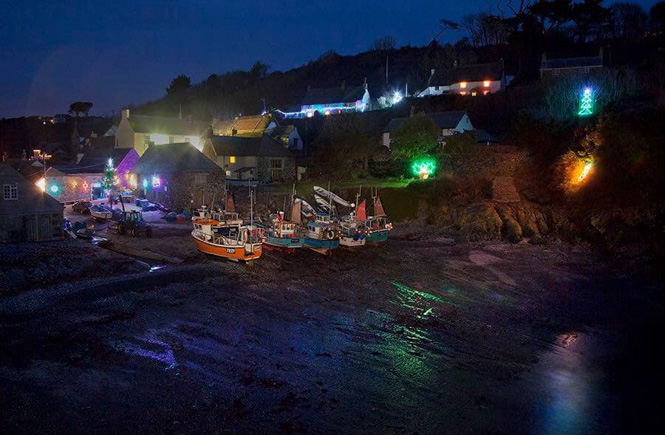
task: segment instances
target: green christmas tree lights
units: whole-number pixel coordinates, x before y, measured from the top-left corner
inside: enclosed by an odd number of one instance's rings
[[[594,108],[594,103],[593,92],[591,88],[585,88],[581,96],[580,101],[580,108],[579,106],[578,116],[588,116],[593,114]]]

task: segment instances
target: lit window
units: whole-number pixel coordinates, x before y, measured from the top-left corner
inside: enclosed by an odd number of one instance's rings
[[[461,90],[460,95],[465,95],[468,93],[466,91],[462,91]]]
[[[234,156],[230,156],[230,162],[231,164],[235,164],[236,162],[236,157]]]
[[[157,176],[153,176],[152,179],[152,186],[155,187],[160,187],[161,185],[161,179]]]
[[[467,88],[467,82],[460,82],[460,88],[465,89]]]
[[[18,198],[18,188],[16,184],[7,184],[3,185],[3,194],[4,200],[17,200]]]
[[[490,87],[491,83],[490,80],[485,80],[483,83],[484,87]]]
[[[483,95],[488,95],[490,93],[489,90],[484,90],[483,93]]]

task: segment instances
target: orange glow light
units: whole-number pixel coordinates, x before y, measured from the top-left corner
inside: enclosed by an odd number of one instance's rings
[[[467,88],[467,82],[460,82],[460,88],[464,89]]]
[[[462,91],[461,90],[460,95],[465,95],[468,93],[466,91]]]
[[[485,80],[483,83],[484,87],[490,87],[491,83],[491,81],[489,80]]]

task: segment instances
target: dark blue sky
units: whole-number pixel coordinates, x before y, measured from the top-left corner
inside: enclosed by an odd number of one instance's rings
[[[330,49],[345,55],[366,50],[378,36],[393,35],[399,44],[424,45],[437,33],[438,18],[456,19],[476,11],[490,11],[496,1],[478,0],[400,0],[344,0],[328,1],[306,0],[126,0],[50,1],[2,0],[0,17],[0,117],[65,113],[72,101],[91,101],[95,104],[91,114],[106,115],[129,103],[140,103],[161,97],[171,79],[182,72],[197,82],[216,72],[248,68],[258,59],[277,69],[284,70],[301,65]],[[654,0],[638,0],[639,5],[650,6]],[[449,39],[458,39],[453,33]]]

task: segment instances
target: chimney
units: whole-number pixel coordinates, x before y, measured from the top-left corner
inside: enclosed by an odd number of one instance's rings
[[[123,109],[122,112],[122,116],[121,114],[122,119],[128,119],[130,114],[130,110],[128,109]]]

